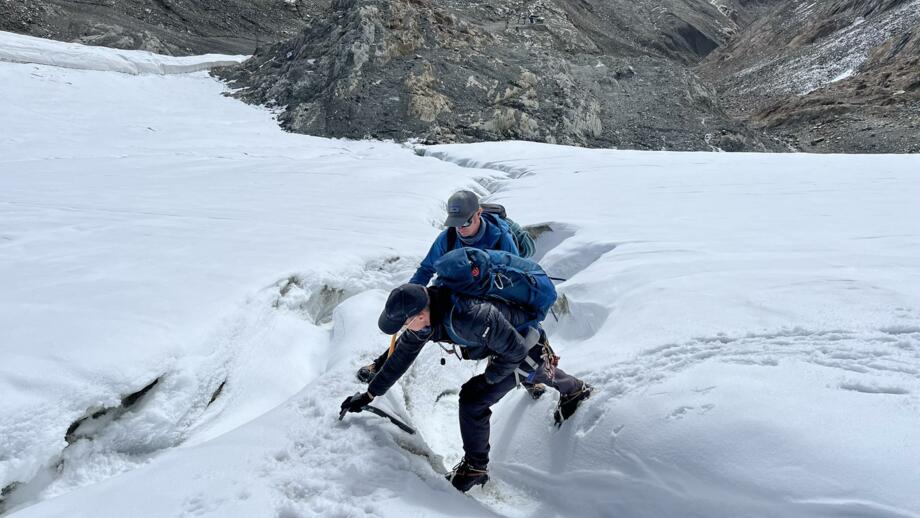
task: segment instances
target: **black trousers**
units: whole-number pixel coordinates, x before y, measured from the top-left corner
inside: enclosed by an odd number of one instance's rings
[[[461,387],[459,398],[459,422],[465,457],[468,462],[480,466],[488,465],[490,446],[490,418],[492,413],[490,408],[509,392],[518,383],[513,373],[496,384],[488,385],[484,391],[471,389],[468,382]],[[528,356],[538,363],[532,383],[541,383],[556,388],[562,396],[581,390],[583,382],[556,367],[551,378],[542,357],[543,347],[540,343],[531,348]],[[519,366],[526,371],[535,371],[526,361]]]

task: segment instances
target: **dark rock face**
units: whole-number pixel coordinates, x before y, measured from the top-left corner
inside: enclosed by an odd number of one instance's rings
[[[760,151],[797,150],[820,152],[920,152],[920,35],[920,0],[105,0],[0,0],[0,29],[56,39],[176,55],[213,52],[256,54],[241,66],[214,71],[238,89],[234,95],[248,102],[277,107],[281,124],[289,130],[323,136],[449,142],[518,139],[587,146],[646,149]]]
[[[267,48],[239,67],[224,69],[217,73],[239,89],[236,95],[249,102],[282,107],[281,124],[293,131],[334,137],[402,139],[419,138],[432,143],[516,139],[589,146],[649,149],[708,150],[718,147],[741,150],[777,149],[779,145],[724,115],[713,93],[685,64],[694,63],[728,39],[735,21],[706,0],[673,2],[675,8],[663,13],[658,2],[540,0],[536,1],[416,0],[334,0],[327,16],[317,18],[296,38]]]
[[[171,55],[201,54],[211,52],[241,54],[251,54],[258,45],[271,43],[294,36],[311,17],[328,5],[328,0],[85,0],[0,0],[0,30],[28,34],[39,37],[126,49],[141,49]]]
[[[757,21],[730,44],[712,53],[698,69],[699,73],[717,87],[730,112],[753,126],[780,138],[796,149],[815,152],[920,152],[920,0],[829,0],[818,2],[788,0],[783,7]]]

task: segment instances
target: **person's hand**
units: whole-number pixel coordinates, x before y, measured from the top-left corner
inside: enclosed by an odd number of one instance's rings
[[[479,374],[469,379],[461,388],[461,392],[464,397],[468,397],[474,400],[479,399],[483,394],[489,390],[490,386],[484,374]]]
[[[364,407],[372,401],[375,398],[365,391],[364,393],[358,393],[345,399],[341,405],[340,420],[346,412],[361,412]]]

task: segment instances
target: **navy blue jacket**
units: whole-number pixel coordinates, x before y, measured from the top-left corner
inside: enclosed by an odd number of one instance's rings
[[[477,242],[469,244],[463,242],[458,234],[452,249],[464,247],[472,247],[487,250],[503,250],[520,256],[520,254],[507,223],[495,214],[481,213],[482,223],[485,227],[483,234]],[[441,256],[448,252],[448,233],[452,229],[446,229],[436,238],[427,255],[421,263],[409,283],[426,286],[435,273],[434,264]]]
[[[488,301],[457,294],[446,287],[427,287],[430,302],[431,324],[430,334],[422,334],[407,330],[399,336],[392,355],[382,365],[368,387],[368,392],[375,397],[384,394],[407,371],[426,343],[430,341],[453,343],[462,346],[465,358],[476,360],[490,358],[489,364],[484,373],[487,383],[494,384],[511,375],[528,353],[528,348],[522,336],[514,329],[532,317],[521,308],[497,301]]]

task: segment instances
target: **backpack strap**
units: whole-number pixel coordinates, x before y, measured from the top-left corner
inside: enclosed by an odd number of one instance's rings
[[[449,227],[447,230],[447,243],[446,251],[448,252],[453,250],[455,246],[457,239],[457,231],[455,227]]]

